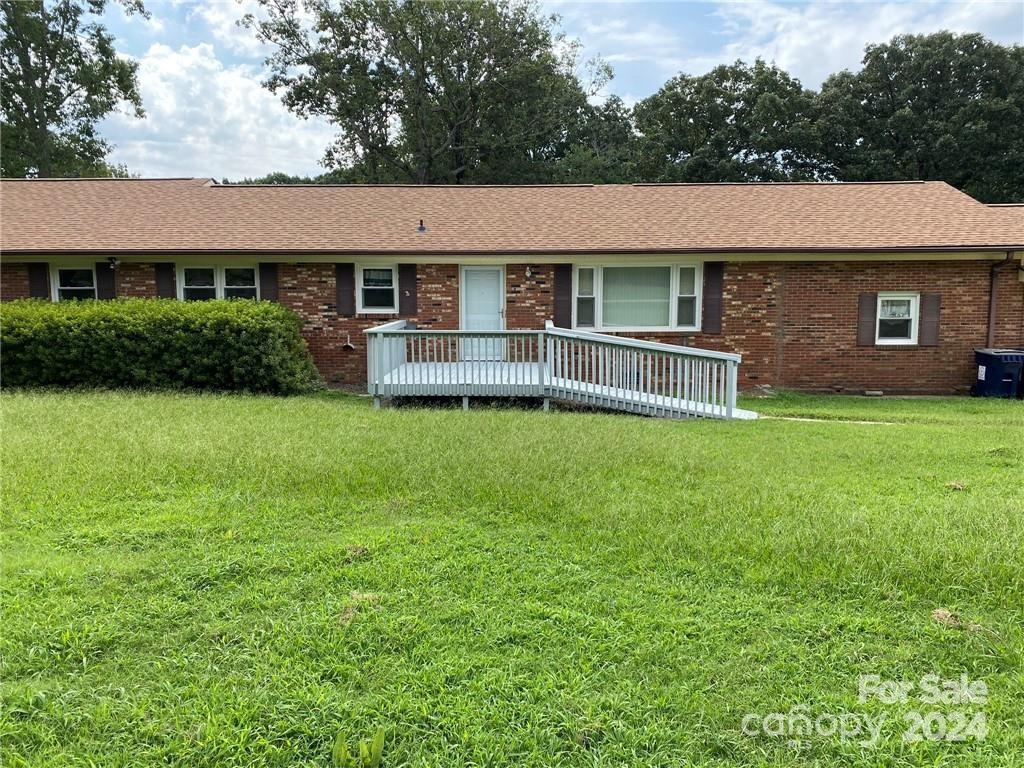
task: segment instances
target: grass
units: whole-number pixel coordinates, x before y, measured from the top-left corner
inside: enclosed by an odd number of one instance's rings
[[[892,400],[787,396],[744,403],[768,415],[826,420],[763,419],[753,423],[671,422],[612,415],[506,410],[371,409],[363,398],[330,395],[290,398],[102,393],[6,393],[3,397],[3,606],[0,759],[4,765],[325,766],[339,733],[352,746],[386,728],[386,766],[759,766],[1019,766],[1024,744],[1024,404],[960,399]],[[905,713],[937,707],[857,701],[858,675],[917,681],[927,673],[984,680],[989,690],[984,741],[903,743]],[[796,705],[812,714],[867,713],[889,717],[874,748],[826,735],[799,741],[743,733],[744,714],[786,712]],[[937,607],[957,613],[960,622],[935,621]]]

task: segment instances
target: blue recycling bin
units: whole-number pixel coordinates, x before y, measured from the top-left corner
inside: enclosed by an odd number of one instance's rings
[[[977,378],[971,390],[972,395],[985,397],[1024,398],[1024,382],[1022,382],[1022,370],[1024,370],[1024,349],[975,349],[977,368]]]

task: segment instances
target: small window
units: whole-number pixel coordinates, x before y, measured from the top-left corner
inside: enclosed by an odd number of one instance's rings
[[[217,298],[216,277],[216,269],[211,267],[184,267],[183,272],[183,298],[187,301],[209,300]]]
[[[233,298],[256,299],[257,295],[256,270],[251,267],[224,267],[224,298]]]
[[[57,297],[58,301],[92,299],[96,299],[95,274],[93,268],[58,268],[57,273]]]
[[[696,266],[684,266],[679,268],[679,273],[677,291],[677,307],[676,326],[686,328],[697,327],[697,285]]]
[[[391,267],[368,267],[359,269],[360,281],[358,295],[360,299],[360,304],[357,308],[357,312],[376,313],[389,313],[397,311],[395,269]]]
[[[591,268],[580,268],[577,273],[576,327],[591,328],[595,326],[595,270]]]
[[[876,343],[880,345],[891,344],[907,344],[912,345],[917,344],[919,304],[919,295],[906,293],[880,293],[878,297],[876,331]]]

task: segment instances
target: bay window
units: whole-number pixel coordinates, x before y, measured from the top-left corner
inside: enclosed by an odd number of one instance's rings
[[[694,331],[699,330],[701,269],[699,265],[618,265],[580,266],[575,273],[574,327],[608,330],[683,330]]]
[[[235,298],[258,299],[258,288],[257,271],[255,267],[230,266],[184,266],[179,269],[178,280],[178,290],[179,298],[188,301],[198,301],[222,298]]]

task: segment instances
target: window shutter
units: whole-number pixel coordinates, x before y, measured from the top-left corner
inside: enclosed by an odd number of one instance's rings
[[[572,304],[573,300],[572,289],[572,264],[555,264],[554,269],[554,314],[553,321],[555,326],[562,328],[571,328],[572,322]]]
[[[51,298],[49,282],[49,265],[46,263],[28,263],[28,289],[30,298],[43,298],[47,299]]]
[[[941,299],[940,294],[921,294],[921,322],[919,336],[919,346],[938,346],[939,338],[939,324]]]
[[[859,295],[857,339],[858,346],[874,346],[876,333],[877,293],[863,293]]]
[[[175,271],[175,263],[154,263],[156,296],[159,298],[176,298]]]
[[[723,301],[724,262],[706,262],[703,266],[703,296],[702,333],[711,334],[718,334],[722,333]]]
[[[398,264],[398,305],[399,315],[403,317],[415,316],[418,310],[417,303],[417,269],[415,264]]]
[[[355,265],[351,263],[337,263],[336,268],[337,313],[341,315],[354,316],[356,312],[355,291]]]
[[[278,301],[278,263],[259,263],[259,289],[261,300]]]
[[[115,298],[116,291],[115,280],[115,270],[109,262],[96,262],[94,265],[96,284],[96,298],[103,300],[107,300]]]

